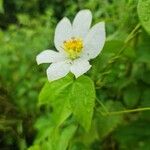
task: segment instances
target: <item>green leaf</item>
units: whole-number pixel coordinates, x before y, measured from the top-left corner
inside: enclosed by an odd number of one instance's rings
[[[46,146],[50,148],[48,148],[50,150],[66,150],[68,146],[70,141],[74,134],[77,128],[77,125],[71,124],[70,125],[64,128],[65,127],[61,128],[53,128],[53,131],[49,133],[49,137],[46,139],[45,140],[43,143],[43,147]],[[46,142],[48,142],[49,145],[48,146]],[[46,149],[45,147],[45,150],[47,150],[47,147]]]
[[[38,145],[34,145],[30,147],[29,146],[28,150],[40,150],[40,146]]]
[[[69,99],[69,94],[67,89],[63,91],[65,92],[63,93],[67,92],[64,96],[64,98],[62,99],[58,99],[52,103],[53,108],[54,110],[53,114],[54,122],[56,123],[56,127],[60,126],[71,114],[72,113],[70,104]]]
[[[73,81],[72,75],[71,77],[70,75],[62,79],[52,82],[51,83],[47,82],[43,88],[39,96],[39,103],[42,104],[51,104],[54,108],[55,121],[58,126],[71,114],[71,109],[76,118],[83,127],[87,130],[88,130],[90,126],[93,113],[94,102],[95,96],[95,92],[94,85],[91,79],[85,76],[80,77],[77,79]],[[71,108],[70,106],[71,103]]]
[[[100,113],[96,114],[99,116],[96,117],[98,130],[99,136],[99,138],[102,140],[104,138],[114,130],[122,121],[122,115],[112,115],[104,116]],[[105,106],[110,112],[113,111],[121,110],[122,108],[122,107],[121,103],[118,102],[108,101],[104,104]],[[100,110],[100,112],[104,112],[105,111],[102,107],[98,110]]]
[[[74,143],[78,143],[83,142],[81,143],[87,147],[97,140],[99,140],[99,136],[97,131],[97,127],[96,120],[97,119],[93,118],[90,130],[87,132],[85,132],[82,128],[78,128],[77,133],[76,135],[78,135],[74,138],[77,140],[75,140],[71,143],[74,148],[73,144],[74,145],[77,145]],[[76,150],[80,149],[82,148],[76,148]]]
[[[66,127],[62,132],[60,137],[58,145],[57,150],[66,150],[68,146],[70,140],[73,136],[77,128],[77,126],[73,125],[69,125],[71,126]]]
[[[150,34],[150,9],[149,11],[150,5],[150,0],[139,0],[137,9],[140,21],[145,30]]]
[[[88,131],[91,125],[91,120],[92,120],[95,97],[95,90],[93,81],[88,77],[86,76],[82,76],[78,78],[73,82],[70,93],[70,102],[72,109],[72,111],[74,115],[80,124]]]
[[[68,94],[67,89],[69,89],[70,86],[73,81],[73,76],[69,74],[70,75],[68,75],[65,77],[59,80],[54,81],[52,82],[48,82],[48,80],[42,89],[39,95],[39,105],[45,104],[49,104],[58,99],[64,99],[64,97],[65,99],[67,92]]]
[[[66,76],[66,77],[56,81],[51,82],[47,82],[44,86],[41,92],[40,91],[39,100],[40,105],[43,104],[48,104],[52,106],[54,111],[53,112],[53,118],[56,125],[56,127],[57,127],[63,123],[65,119],[66,119],[70,116],[71,112],[70,104],[69,101],[70,93],[69,91],[71,87],[73,80],[73,76],[71,75]]]
[[[42,104],[50,104],[53,106],[54,110],[55,121],[58,126],[73,112],[74,115],[80,124],[87,130],[90,128],[94,105],[95,95],[95,91],[93,82],[90,78],[86,76],[82,76],[74,80],[73,81],[73,76],[69,75],[68,76],[62,79],[52,82],[51,83],[47,82],[43,88],[39,96],[39,103]]]
[[[34,126],[37,131],[38,131],[36,136],[36,140],[33,142],[38,143],[39,143],[43,141],[45,141],[46,137],[47,139],[51,133],[52,133],[54,124],[52,123],[55,121],[53,121],[51,116],[44,116],[46,115],[39,117]]]

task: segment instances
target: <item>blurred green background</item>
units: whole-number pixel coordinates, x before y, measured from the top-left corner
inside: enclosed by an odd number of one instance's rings
[[[62,17],[67,16],[72,20],[75,15],[79,10],[87,8],[91,10],[93,14],[93,24],[102,20],[106,21],[107,41],[102,56],[93,61],[93,68],[88,74],[95,82],[101,78],[100,88],[97,84],[97,94],[104,103],[114,106],[118,103],[123,107],[129,109],[140,107],[150,107],[150,37],[146,31],[141,27],[138,31],[135,36],[125,49],[124,53],[109,66],[109,73],[104,69],[113,55],[117,54],[116,50],[122,47],[126,38],[139,22],[137,11],[138,0],[29,0],[0,0],[0,150],[12,150],[23,149],[32,145],[33,141],[36,139],[37,131],[34,126],[37,119],[46,112],[45,108],[41,108],[37,107],[38,94],[46,80],[45,70],[47,65],[42,66],[37,66],[35,59],[36,55],[43,50],[49,48],[54,48],[53,39],[55,27],[57,23]],[[98,123],[97,134],[99,134],[99,138],[88,139],[83,136],[76,139],[71,150],[150,150],[150,111],[130,114],[123,116],[103,117],[96,117]],[[90,134],[95,134],[94,131]]]

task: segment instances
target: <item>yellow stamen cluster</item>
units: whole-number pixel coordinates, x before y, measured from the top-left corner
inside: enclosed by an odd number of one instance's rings
[[[69,58],[74,59],[75,59],[79,57],[81,52],[83,48],[83,43],[82,39],[78,38],[72,38],[66,41],[64,41],[63,46],[64,49],[67,53],[69,57]]]

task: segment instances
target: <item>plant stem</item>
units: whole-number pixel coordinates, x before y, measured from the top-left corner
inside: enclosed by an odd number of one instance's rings
[[[135,112],[147,111],[150,110],[150,107],[144,107],[142,108],[133,109],[125,110],[117,111],[113,111],[108,113],[104,113],[102,114],[106,116],[107,115],[118,115],[130,113]]]
[[[139,24],[136,25],[136,26],[127,37],[125,40],[125,43],[128,43],[134,36],[134,35],[137,31],[137,29],[138,31],[141,25]]]
[[[96,99],[97,101],[104,110],[105,112],[100,111],[100,112],[103,116],[114,115],[120,115],[134,112],[148,111],[150,110],[150,107],[146,107],[133,109],[122,110],[118,111],[112,111],[112,112],[108,110],[102,102],[97,98]]]

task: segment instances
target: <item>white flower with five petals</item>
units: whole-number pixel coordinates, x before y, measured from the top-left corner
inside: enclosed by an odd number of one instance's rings
[[[74,19],[72,25],[69,19],[65,17],[57,24],[55,31],[54,42],[55,46],[58,51],[58,52],[51,50],[46,50],[37,55],[36,60],[38,64],[47,63],[53,63],[48,67],[47,72],[48,80],[51,81],[59,79],[66,76],[69,72],[73,73],[75,76],[77,78],[89,70],[91,67],[89,60],[94,58],[98,56],[100,53],[104,45],[106,38],[105,28],[105,24],[104,22],[100,22],[96,24],[91,28],[90,28],[92,20],[92,15],[90,10],[82,10],[77,13],[77,14]]]

